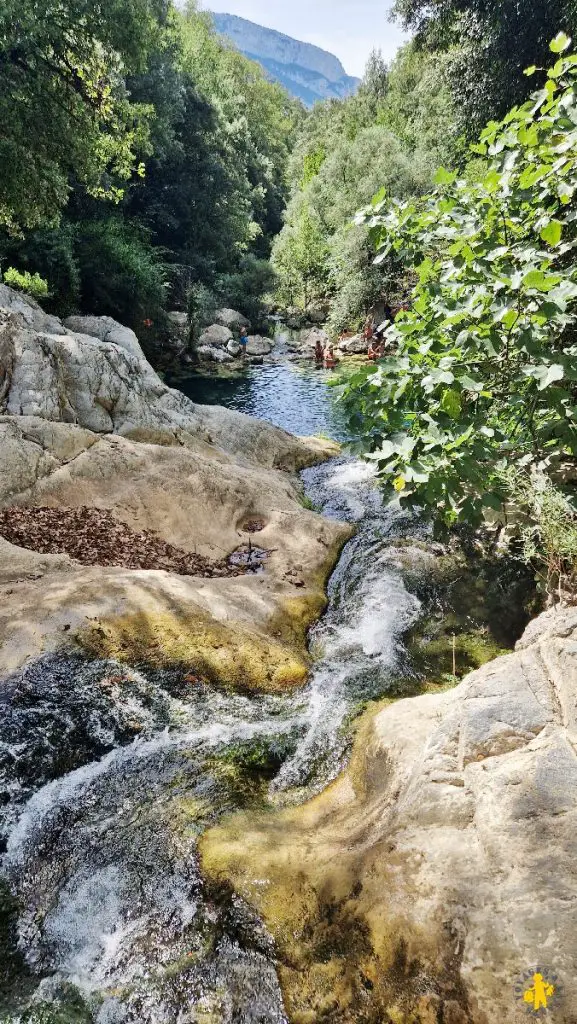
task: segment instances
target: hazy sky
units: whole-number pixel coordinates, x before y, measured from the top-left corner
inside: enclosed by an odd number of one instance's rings
[[[285,33],[297,39],[315,44],[337,55],[349,74],[361,76],[369,53],[374,48],[380,48],[386,59],[391,59],[404,38],[399,26],[388,21],[388,13],[394,0],[203,0],[203,6],[214,11],[234,14]]]

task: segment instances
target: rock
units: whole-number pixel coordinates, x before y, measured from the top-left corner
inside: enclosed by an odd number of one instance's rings
[[[327,318],[327,309],[320,306],[312,305],[307,308],[306,315],[308,321],[314,324],[321,324],[325,322]]]
[[[248,328],[251,322],[242,314],[234,310],[227,308],[223,308],[216,311],[214,316],[215,324],[223,326],[228,328],[232,331],[238,331],[242,328]]]
[[[298,339],[299,348],[302,353],[308,355],[314,353],[318,340],[325,349],[326,345],[330,343],[330,338],[326,331],[317,327],[307,328],[300,331]]]
[[[252,365],[262,365],[264,364],[264,360],[263,356],[252,356],[254,357],[249,357],[249,363]]]
[[[249,336],[246,348],[247,355],[252,356],[259,356],[268,355],[272,351],[273,343],[271,340],[254,334],[253,336]]]
[[[155,439],[157,443],[193,444],[209,441],[246,461],[252,461],[293,471],[317,460],[309,441],[305,443],[278,429],[239,413],[218,407],[196,405],[179,392],[166,387],[143,356],[138,357],[117,344],[99,341],[97,337],[67,332],[57,335],[35,330],[22,313],[0,310],[0,412],[22,417],[36,417],[54,423],[73,423],[96,433],[114,433]],[[42,311],[33,305],[30,315],[41,323]],[[18,294],[6,288],[10,302],[15,295],[17,308],[21,304]],[[222,352],[226,362],[232,359],[228,352]]]
[[[198,345],[199,349],[204,346],[208,346],[216,348],[224,348],[233,337],[232,331],[227,327],[215,324],[204,330],[199,339]]]
[[[288,328],[295,330],[300,329],[305,321],[305,316],[303,311],[296,307],[289,307],[286,311],[284,318],[284,322]]]
[[[20,315],[26,324],[37,331],[46,331],[55,335],[64,335],[68,333],[60,320],[56,317],[46,314],[37,302],[32,297],[0,284],[0,309],[11,311]]]
[[[238,342],[232,339],[227,343],[227,350],[230,355],[234,358],[238,358],[241,353],[241,346]]]
[[[317,1019],[319,991],[338,993],[342,1020],[356,1020],[361,1004],[365,1019],[455,1020],[471,1024],[501,1024],[522,1018],[526,1007],[515,1002],[514,983],[538,963],[557,973],[564,988],[563,1000],[551,1008],[556,1022],[571,1024],[577,1002],[577,947],[575,941],[575,894],[577,890],[577,609],[550,611],[533,622],[514,653],[486,664],[449,692],[398,701],[380,711],[360,729],[349,771],[312,803],[250,822],[242,816],[207,836],[203,846],[204,871],[230,882],[257,909],[278,943],[281,974],[290,1019]],[[397,991],[387,983],[401,956],[405,962],[402,1016],[395,1016]],[[362,997],[345,981],[370,962],[372,984]],[[322,937],[333,936],[328,950]]]
[[[110,317],[86,316],[88,317],[74,316],[66,319],[64,323],[69,332],[75,334],[80,334],[98,339],[103,342],[116,345],[137,358],[145,358],[136,335],[133,331],[125,327]]]
[[[202,359],[218,363],[224,363],[232,361],[232,355],[225,349],[217,348],[211,345],[203,344],[196,349],[197,356]]]
[[[163,571],[80,565],[67,556],[23,551],[0,538],[0,678],[43,650],[59,650],[63,642],[62,623],[69,625],[65,638],[94,654],[96,650],[124,660],[153,658],[159,664],[184,655],[184,646],[198,665],[200,637],[210,646],[214,637],[223,676],[232,669],[240,684],[243,670],[242,648],[252,651],[250,672],[258,689],[302,682],[306,671],[306,625],[324,606],[322,583],[349,531],[340,524],[323,521],[301,506],[296,483],[276,470],[249,461],[252,447],[245,432],[243,458],[237,458],[199,438],[178,435],[171,447],[161,435],[162,444],[88,432],[76,426],[22,416],[0,417],[0,507],[23,505],[68,509],[86,508],[111,511],[115,519],[138,533],[151,529],[169,545],[217,561],[239,548],[244,528],[257,522],[259,542],[269,553],[266,575],[212,579],[181,576]],[[289,630],[291,644],[267,639],[268,621],[286,621],[288,607],[295,618]],[[305,588],[296,598],[293,585],[284,581],[306,559]],[[273,428],[241,416],[235,430],[253,423],[264,436]]]
[[[338,346],[338,350],[344,354],[352,355],[355,354],[367,354],[368,349],[368,345],[367,341],[362,334],[357,334],[350,338],[339,342]]]

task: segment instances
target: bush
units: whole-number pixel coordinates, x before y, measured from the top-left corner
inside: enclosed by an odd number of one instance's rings
[[[577,455],[577,407],[575,403],[577,342],[577,272],[576,239],[577,151],[575,145],[575,111],[577,107],[577,56],[558,56],[547,83],[525,106],[513,109],[501,124],[490,123],[474,152],[490,161],[482,180],[470,182],[442,169],[436,177],[437,191],[422,200],[403,203],[380,196],[359,219],[369,226],[382,263],[392,253],[418,276],[410,311],[401,314],[386,335],[399,354],[352,377],[345,400],[386,482],[408,503],[425,506],[449,525],[460,520],[480,524],[487,509],[501,511],[507,496],[502,477],[507,465],[525,469]],[[557,55],[568,49],[571,40],[561,35],[551,45]]]
[[[27,271],[21,272],[10,266],[5,272],[3,276],[3,280],[6,285],[17,290],[22,291],[30,295],[35,299],[40,300],[49,296],[48,282],[37,273],[32,274]]]
[[[137,330],[145,319],[156,323],[163,318],[167,288],[167,268],[150,243],[147,232],[134,222],[113,217],[83,224],[77,239],[76,251],[81,281],[81,301],[84,312],[100,315],[108,315]]]
[[[575,592],[577,585],[577,509],[566,495],[544,474],[511,471],[505,478],[510,504],[521,540],[524,560],[535,566],[542,588],[550,598],[556,595],[561,601],[564,592]]]

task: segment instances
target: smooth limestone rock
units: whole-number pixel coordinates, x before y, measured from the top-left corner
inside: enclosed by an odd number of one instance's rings
[[[64,321],[64,325],[71,334],[86,335],[107,343],[116,345],[124,349],[138,359],[145,359],[144,355],[136,335],[133,331],[107,316],[71,316]]]
[[[66,331],[58,321],[45,331],[46,319],[39,306],[27,297],[1,286],[0,301],[13,304],[13,312],[0,308],[0,414],[37,417],[54,422],[75,424],[97,433],[115,433],[143,438],[160,443],[189,443],[190,437],[220,446],[242,459],[292,471],[312,463],[323,451],[323,445],[300,441],[283,431],[225,408],[195,405],[181,393],[166,386],[142,355],[138,356],[116,343],[104,342],[93,336]],[[231,361],[230,353],[223,351],[224,361]],[[42,329],[34,328],[35,323],[42,324]]]
[[[238,358],[241,353],[241,344],[233,339],[228,342],[227,347],[227,352],[234,358]]]
[[[223,326],[218,324],[214,324],[204,330],[199,339],[198,345],[199,349],[204,346],[208,346],[214,348],[224,348],[233,337],[232,332],[229,327]]]
[[[77,427],[25,417],[1,417],[0,422],[0,506],[24,504],[68,508],[84,506],[111,510],[116,518],[137,531],[151,529],[180,548],[220,560],[247,541],[246,524],[259,522],[258,543],[270,552],[265,575],[215,579],[185,577],[165,572],[81,566],[66,556],[24,552],[3,541],[0,547],[0,677],[18,668],[29,658],[73,644],[94,655],[114,657],[130,663],[189,664],[212,681],[270,690],[302,683],[307,671],[306,628],[324,606],[323,583],[350,531],[302,508],[294,481],[283,473],[233,458],[201,441],[194,447],[151,444],[111,435],[99,436]]]
[[[366,354],[368,350],[368,343],[362,334],[359,334],[338,343],[338,350],[343,353],[349,355],[358,354]]]
[[[369,718],[359,732],[350,769],[327,791],[305,806],[256,819],[243,814],[208,834],[203,842],[203,864],[208,874],[231,883],[256,909],[277,941],[281,979],[291,1021],[322,1020],[336,1004],[342,1021],[410,1021],[415,1024],[449,1021],[459,1024],[502,1024],[524,1020],[527,1004],[515,1000],[516,979],[539,963],[557,974],[565,992],[551,1008],[551,1019],[560,1024],[574,1024],[577,996],[577,608],[547,612],[531,624],[515,652],[485,665],[450,692],[398,701]]]
[[[258,335],[248,336],[248,342],[246,347],[246,351],[249,356],[261,356],[270,354],[273,347],[273,343],[270,339],[262,337]]]
[[[216,311],[214,316],[215,324],[223,326],[232,331],[238,331],[241,327],[248,328],[251,322],[242,314],[230,308],[223,308]]]

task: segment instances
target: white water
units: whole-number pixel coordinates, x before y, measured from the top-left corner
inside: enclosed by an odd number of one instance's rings
[[[195,841],[199,832],[219,814],[234,809],[234,801],[212,769],[212,759],[234,745],[259,738],[269,749],[284,752],[282,763],[269,788],[274,801],[296,800],[323,787],[345,764],[350,738],[347,722],[363,702],[383,695],[392,681],[406,669],[402,636],[418,618],[421,604],[407,589],[389,554],[396,538],[407,533],[408,521],[396,507],[384,508],[370,468],[357,461],[337,460],[304,473],[308,495],[329,515],[357,523],[358,533],[347,546],[329,586],[330,610],[311,632],[311,648],[317,659],[308,684],[298,696],[251,698],[197,689],[188,701],[168,696],[160,681],[136,679],[140,701],[145,690],[152,705],[141,708],[142,737],[41,786],[23,805],[8,835],[3,867],[22,903],[18,933],[29,964],[42,977],[38,994],[52,999],[62,980],[74,983],[88,996],[100,996],[92,1018],[104,1024],[128,1021],[149,1024],[179,1020],[183,1001],[207,1008],[224,1021],[285,1021],[269,938],[240,900],[224,908],[205,894],[196,864]],[[198,809],[187,827],[177,827],[178,800]],[[98,672],[93,664],[79,679],[88,701]],[[191,954],[195,957],[183,974],[166,974],[168,967]],[[102,708],[97,706],[93,734],[113,738],[110,728],[99,724]],[[13,753],[19,749],[19,737],[11,735]],[[210,951],[205,950],[207,934],[212,936]]]

